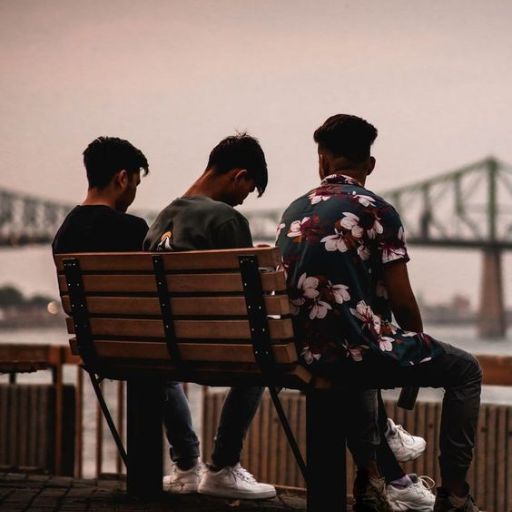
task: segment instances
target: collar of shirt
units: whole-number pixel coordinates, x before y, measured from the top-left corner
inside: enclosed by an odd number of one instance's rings
[[[363,185],[353,178],[349,176],[338,173],[334,173],[327,176],[321,181],[321,185],[330,184],[346,184],[357,185],[362,187]]]

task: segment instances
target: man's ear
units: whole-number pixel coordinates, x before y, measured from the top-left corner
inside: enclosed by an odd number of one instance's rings
[[[117,172],[115,176],[115,180],[116,184],[120,186],[120,188],[124,190],[128,185],[129,180],[129,176],[126,170],[124,169],[123,169],[118,172]]]
[[[234,169],[233,177],[234,181],[239,182],[243,180],[248,178],[248,173],[247,169],[240,169],[236,168],[238,169]]]
[[[319,170],[320,178],[322,179],[329,175],[329,164],[328,160],[324,154],[320,152],[318,153],[319,161]]]
[[[368,175],[370,175],[373,171],[375,167],[376,163],[376,159],[372,156],[370,158],[369,156],[367,176]]]

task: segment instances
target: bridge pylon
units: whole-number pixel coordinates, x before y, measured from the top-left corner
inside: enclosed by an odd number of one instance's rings
[[[504,302],[502,271],[502,251],[499,249],[489,248],[483,250],[482,269],[480,291],[480,305],[478,319],[478,329],[479,337],[485,339],[501,339],[505,337],[506,333],[506,316]]]

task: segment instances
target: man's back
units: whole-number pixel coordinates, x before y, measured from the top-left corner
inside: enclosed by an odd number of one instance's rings
[[[214,200],[205,196],[193,196],[177,198],[161,212],[151,227],[144,241],[144,249],[152,251],[161,250],[167,251],[172,250],[178,251],[235,248],[252,246],[252,240],[247,220],[238,212],[226,203]]]
[[[141,218],[116,211],[105,205],[88,205],[86,206],[76,206],[68,215],[59,229],[52,244],[53,253],[82,252],[137,251],[141,250],[143,241],[148,229],[147,223]]]
[[[422,334],[410,333],[391,324],[391,310],[383,280],[384,266],[396,260],[408,260],[400,217],[392,206],[348,177],[334,174],[324,179],[320,187],[294,201],[284,214],[278,244],[281,249],[288,274],[288,281],[292,303],[296,306],[295,319],[303,347],[302,355],[306,363],[323,366],[323,363],[336,363],[348,356],[358,362],[371,354],[387,356],[406,366],[424,361],[433,355],[430,337]]]

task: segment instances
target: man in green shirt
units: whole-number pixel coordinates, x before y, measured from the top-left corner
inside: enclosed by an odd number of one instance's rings
[[[151,227],[144,241],[144,249],[151,251],[183,251],[251,247],[253,243],[247,219],[233,208],[237,205],[242,204],[246,197],[256,189],[261,197],[267,185],[267,167],[264,154],[257,140],[244,133],[223,139],[212,151],[206,169],[181,198],[176,199],[163,209]],[[260,402],[263,388],[246,386],[231,388],[224,404],[217,432],[211,464],[205,468],[199,459],[199,443],[193,429],[188,403],[179,383],[169,381],[166,391],[167,398],[164,409],[166,433],[171,447],[171,457],[174,462],[173,473],[163,481],[170,492],[179,493],[195,492],[231,498],[258,499],[274,497],[276,493],[272,485],[257,482],[249,472],[240,466],[240,456],[244,438]]]

